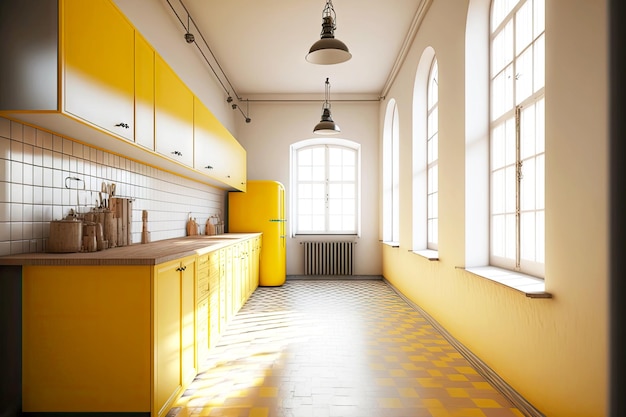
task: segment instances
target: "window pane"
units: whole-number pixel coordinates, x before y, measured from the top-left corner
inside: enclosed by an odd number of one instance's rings
[[[533,29],[532,20],[533,14],[532,5],[532,1],[526,1],[516,13],[515,24],[516,31],[515,35],[516,41],[516,54],[520,54],[533,40]]]
[[[513,109],[513,69],[510,64],[506,69],[495,77],[492,84],[492,120],[495,120],[507,111]]]
[[[516,62],[516,104],[518,105],[532,94],[533,90],[533,49],[528,47],[519,57]]]
[[[332,166],[341,166],[342,162],[342,154],[341,149],[331,147],[328,148],[329,161],[329,165]]]
[[[325,199],[326,194],[325,185],[323,184],[311,184],[311,194],[312,198],[314,198],[323,202]]]
[[[545,0],[533,0],[534,10],[534,16],[533,27],[534,25],[533,37],[536,38],[545,31]]]
[[[312,149],[312,162],[310,162],[314,165],[323,166],[325,163],[325,148],[323,147],[317,147]]]
[[[534,61],[534,65],[533,69],[534,73],[534,87],[533,91],[536,92],[545,86],[545,35],[543,35],[538,39],[537,39],[533,46]]]
[[[535,133],[536,135],[535,120],[535,106],[533,105],[523,109],[520,116],[520,158],[523,159],[533,156],[536,152],[535,146],[536,142]]]
[[[298,200],[308,199],[312,197],[312,188],[311,184],[299,184],[298,187],[298,196],[301,198]]]
[[[503,68],[511,63],[513,59],[513,24],[511,20],[498,34],[494,37],[491,50],[491,74],[495,74],[501,71]]]
[[[541,98],[535,105],[535,125],[536,153],[545,153],[545,99]]]
[[[539,210],[545,209],[545,158],[543,154],[537,156],[536,161],[536,179],[535,177],[536,185],[536,208]]]
[[[491,169],[494,170],[499,169],[505,165],[505,133],[504,124],[499,124],[492,130],[491,137]]]
[[[504,222],[505,218],[504,215],[497,215],[492,217],[492,234],[491,232],[492,252],[494,256],[501,257],[505,257],[505,245],[504,247],[505,239],[505,231]]]
[[[311,231],[317,231],[321,232],[325,231],[325,216],[323,215],[315,215],[317,216],[312,216],[312,224]]]
[[[353,199],[353,201],[356,197],[356,190],[354,184],[343,184],[342,187],[342,195],[343,199]]]
[[[516,191],[515,187],[516,181],[516,171],[515,166],[508,166],[505,170],[505,211],[509,213],[514,213],[516,209]]]
[[[536,237],[535,236],[536,231],[535,216],[534,211],[529,213],[522,213],[520,221],[521,221],[521,245],[520,252],[521,259],[534,261],[536,257],[535,250]]]
[[[342,180],[342,176],[343,170],[341,166],[330,166],[328,169],[328,179],[332,178],[334,181],[338,181]]]
[[[521,210],[534,210],[536,202],[536,179],[535,162],[534,158],[523,160],[522,171],[522,178],[520,184],[521,188],[520,199]]]
[[[342,212],[344,215],[348,215],[353,216],[356,214],[355,200],[353,199],[344,199],[343,201],[342,208]]]
[[[323,166],[316,166],[312,168],[312,171],[311,180],[320,181],[324,181],[325,179],[325,170]]]
[[[514,261],[516,257],[516,239],[515,214],[507,214],[505,217],[505,225],[506,229],[505,234],[505,257]]]
[[[505,207],[505,189],[504,174],[504,170],[498,170],[492,173],[491,188],[492,186],[492,214],[500,214],[504,213]]]
[[[535,235],[536,237],[535,242],[535,246],[536,262],[545,263],[545,211],[537,211],[536,214],[536,230]]]
[[[308,166],[312,165],[312,151],[310,148],[306,148],[298,151],[298,160],[299,166],[301,166],[308,165]]]
[[[513,9],[519,0],[494,0],[492,3],[492,16],[491,23],[492,31],[500,25],[507,16]]]
[[[438,65],[436,60],[434,60],[429,77],[427,106],[430,110],[438,101]]]
[[[427,137],[429,138],[433,136],[438,130],[438,107],[434,107],[432,111],[428,116],[427,123],[428,127],[427,132]]]

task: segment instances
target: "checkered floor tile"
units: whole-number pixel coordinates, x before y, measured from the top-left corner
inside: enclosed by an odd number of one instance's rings
[[[279,417],[500,417],[510,416],[523,417],[522,413],[481,376],[429,323],[425,318],[403,300],[384,281],[368,280],[331,280],[321,281],[293,280],[280,287],[260,287],[232,320],[197,377],[174,406],[178,416]]]

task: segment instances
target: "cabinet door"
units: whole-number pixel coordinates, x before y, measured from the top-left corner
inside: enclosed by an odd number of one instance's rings
[[[180,262],[176,261],[165,264],[156,268],[154,297],[155,355],[155,370],[154,409],[159,416],[166,412],[168,407],[175,398],[182,386],[181,375],[181,279]]]
[[[181,374],[183,386],[189,384],[196,375],[196,338],[196,313],[195,309],[196,305],[195,286],[195,257],[181,261],[181,333]]]
[[[246,151],[229,132],[198,98],[194,96],[194,167],[210,176],[239,190],[245,191],[246,171]]]
[[[137,31],[135,34],[135,142],[151,150],[154,150],[154,60],[155,52],[143,37]]]
[[[193,166],[193,134],[194,98],[193,94],[160,56],[155,54],[155,142],[156,151],[174,160],[189,166]]]
[[[110,0],[66,0],[62,2],[62,53],[64,110],[77,117],[106,131],[130,140],[134,140],[134,29]]]

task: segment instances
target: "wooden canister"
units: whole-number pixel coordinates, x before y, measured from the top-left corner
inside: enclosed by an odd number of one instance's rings
[[[112,248],[117,246],[117,218],[115,218],[113,212],[108,210],[103,212],[104,214],[104,239],[108,241],[108,247]]]

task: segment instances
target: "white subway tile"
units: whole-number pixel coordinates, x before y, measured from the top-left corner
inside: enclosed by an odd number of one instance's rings
[[[23,195],[22,194],[23,190],[23,186],[24,185],[20,184],[11,183],[10,186],[10,201],[13,203],[22,203],[23,199]]]
[[[9,241],[11,240],[11,233],[10,224],[12,223],[5,221],[1,222],[0,223],[0,242]]]
[[[11,144],[11,154],[10,159],[14,161],[23,161],[23,143],[12,139]]]
[[[20,183],[25,180],[24,179],[24,172],[22,168],[23,164],[21,162],[11,161],[11,182],[14,183]]]
[[[46,149],[52,150],[53,142],[52,138],[52,134],[49,132],[38,129],[37,131],[36,138],[36,145],[39,147]]]
[[[7,160],[11,158],[11,142],[13,142],[9,139],[4,137],[0,137],[0,159],[5,159]]]
[[[33,231],[32,222],[28,221],[26,221],[22,223],[22,239],[29,240],[33,238]]]
[[[24,125],[23,132],[23,142],[31,145],[35,145],[36,143],[36,134],[37,130],[33,127],[31,126]]]
[[[22,142],[23,140],[23,126],[20,122],[11,121],[11,138],[12,140]]]
[[[23,203],[29,205],[33,203],[33,186],[31,185],[23,184]]]
[[[21,240],[23,235],[23,223],[21,222],[12,221],[10,225],[11,233],[11,239],[12,241]]]
[[[0,202],[0,222],[10,221],[10,203],[6,202]]]
[[[37,146],[33,147],[33,165],[38,166],[42,166],[43,164],[43,149]]]
[[[33,184],[33,166],[29,164],[22,164],[22,171],[23,175],[22,179],[23,183],[28,184]]]
[[[52,138],[52,150],[56,152],[63,152],[63,138],[57,135],[53,135]]]
[[[33,171],[32,182],[34,186],[43,186],[43,173],[44,169],[40,166],[36,165],[33,166]]]
[[[10,138],[10,120],[0,117],[0,137],[9,138]]]

